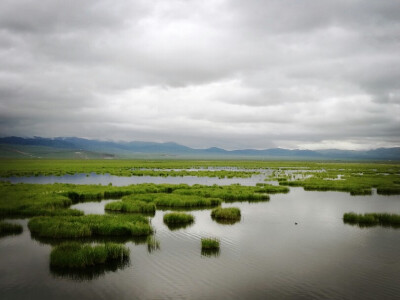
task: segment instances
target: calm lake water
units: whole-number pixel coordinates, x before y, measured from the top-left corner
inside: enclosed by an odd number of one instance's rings
[[[0,178],[1,181],[8,181],[12,183],[52,184],[57,183],[84,184],[96,184],[107,185],[110,183],[115,186],[124,186],[132,184],[150,183],[161,184],[186,184],[191,185],[195,184],[210,185],[216,184],[221,185],[229,185],[238,183],[245,186],[252,186],[259,182],[265,183],[265,174],[254,175],[249,178],[224,178],[220,179],[217,177],[178,176],[155,177],[157,176],[139,176],[123,177],[107,174],[100,174],[92,173],[90,174],[80,174],[57,176],[40,176],[16,177]]]
[[[219,224],[211,219],[209,210],[198,210],[190,212],[196,217],[194,224],[186,228],[171,231],[161,220],[167,211],[157,211],[151,222],[156,231],[155,238],[160,242],[160,250],[149,251],[147,244],[142,241],[126,241],[131,251],[129,264],[105,269],[88,270],[84,273],[67,273],[49,269],[50,244],[46,241],[38,241],[32,238],[26,225],[28,220],[10,220],[24,225],[24,232],[20,235],[0,238],[0,299],[254,299],[398,299],[400,292],[400,229],[378,227],[364,228],[343,224],[342,217],[344,212],[385,212],[400,213],[400,196],[351,196],[347,193],[335,192],[307,192],[300,188],[291,188],[291,193],[272,195],[270,202],[222,204],[241,208],[242,220],[234,225]],[[205,255],[201,253],[200,238],[209,236],[221,239],[220,252]],[[84,203],[73,206],[89,213],[104,213],[104,205],[112,199],[100,202]]]

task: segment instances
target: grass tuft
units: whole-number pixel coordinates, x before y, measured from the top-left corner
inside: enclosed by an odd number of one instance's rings
[[[220,243],[219,239],[215,238],[202,238],[201,241],[202,250],[218,250],[220,247]]]
[[[55,247],[50,254],[50,264],[52,267],[67,268],[84,268],[106,263],[112,261],[125,260],[129,258],[129,249],[122,245],[113,243],[108,243],[101,245],[97,245],[93,246],[88,244],[82,244],[75,242],[67,242]]]
[[[178,212],[171,212],[173,213],[168,213],[164,215],[163,219],[164,223],[169,224],[186,224],[194,222],[194,216],[190,214]]]
[[[156,208],[154,203],[149,203],[142,201],[117,201],[115,202],[111,202],[107,204],[106,203],[105,210],[108,211],[112,211],[131,213],[139,213],[154,214],[156,209]]]
[[[211,217],[216,220],[222,220],[235,221],[239,221],[241,218],[241,214],[240,209],[236,207],[232,207],[224,208],[219,207],[214,209],[211,212]]]

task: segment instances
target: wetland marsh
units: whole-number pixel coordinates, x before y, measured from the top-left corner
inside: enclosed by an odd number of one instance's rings
[[[75,297],[86,299],[98,298],[141,299],[167,298],[182,299],[274,299],[367,298],[395,298],[400,292],[398,284],[400,240],[400,229],[396,226],[361,226],[357,223],[364,214],[380,213],[379,217],[390,215],[396,223],[400,212],[399,179],[400,166],[395,164],[326,164],[291,162],[241,162],[124,162],[118,161],[109,164],[118,167],[122,165],[161,168],[216,168],[220,170],[257,170],[250,178],[228,178],[253,181],[247,185],[202,185],[203,176],[197,177],[200,181],[187,184],[184,177],[172,176],[183,181],[173,184],[157,184],[158,177],[150,176],[156,182],[117,186],[97,181],[95,185],[62,183],[52,184],[0,183],[0,210],[3,221],[21,226],[17,234],[0,237],[0,288],[5,299],[20,299],[27,295],[34,299],[53,297],[64,299]],[[38,177],[51,175],[51,163],[45,161],[41,167],[34,161],[35,168],[25,161],[25,170],[17,161],[14,172],[9,162],[4,163],[0,173],[3,177],[20,175]],[[54,266],[51,256],[56,250],[61,252],[61,263],[73,263],[63,257],[88,263],[88,267],[81,269]],[[218,247],[211,249],[202,246],[202,239],[218,240]],[[73,176],[83,170],[89,174],[86,162],[81,162]],[[354,211],[353,222],[349,222],[345,214]],[[106,245],[111,245],[111,259],[107,259]],[[56,160],[53,171],[62,163]],[[105,173],[114,173],[106,168]],[[358,177],[367,179],[362,182]]]

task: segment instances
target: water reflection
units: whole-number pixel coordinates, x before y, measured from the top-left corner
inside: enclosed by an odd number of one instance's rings
[[[173,231],[187,228],[193,225],[194,223],[195,222],[187,223],[182,223],[168,224],[164,222],[164,223],[169,229],[169,230]]]
[[[241,217],[240,217],[237,219],[219,219],[212,216],[211,215],[212,220],[213,220],[218,223],[224,225],[232,225],[238,223],[242,222],[241,221]]]
[[[343,223],[349,225],[356,226],[360,228],[365,228],[380,227],[398,229],[400,229],[400,224],[394,224],[376,223],[362,223],[347,221],[343,220]]]
[[[160,241],[158,240],[153,236],[149,236],[147,239],[147,248],[149,253],[151,253],[155,251],[160,249]]]
[[[202,249],[201,251],[201,255],[203,256],[210,257],[218,257],[220,254],[220,249]]]
[[[147,236],[112,236],[114,237],[106,236],[100,236],[80,238],[57,238],[41,237],[37,235],[31,233],[31,239],[36,241],[44,245],[48,245],[55,246],[65,242],[69,242],[74,241],[82,243],[109,243],[107,242],[113,243],[124,244],[131,241],[134,245],[146,244],[147,240]]]
[[[130,266],[130,259],[127,257],[119,261],[111,261],[104,264],[91,267],[87,267],[83,269],[61,268],[50,266],[50,272],[54,278],[63,278],[70,279],[76,281],[89,281],[103,276],[109,272],[115,272],[123,269]]]

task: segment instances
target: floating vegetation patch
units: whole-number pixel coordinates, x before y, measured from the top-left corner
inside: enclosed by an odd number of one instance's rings
[[[168,213],[164,215],[163,219],[164,223],[169,224],[186,224],[194,222],[194,216],[190,214],[178,212],[171,212],[173,213]]]
[[[147,218],[137,215],[85,215],[87,216],[69,217],[47,217],[45,216],[32,218],[28,223],[28,226],[32,234],[40,237],[59,238],[73,238],[97,236],[146,236],[152,233],[152,229]]]
[[[217,208],[216,208],[211,211],[211,215],[212,219],[218,221],[219,223],[226,224],[233,224],[241,220],[241,213],[239,208],[233,207],[223,208],[219,207]]]
[[[349,212],[344,214],[343,218],[343,222],[347,224],[356,225],[363,227],[375,226],[380,225],[380,226],[400,228],[400,214],[378,213],[373,213],[357,214],[353,212]]]
[[[265,201],[269,200],[269,196],[266,194],[260,193],[260,187],[243,186],[239,185],[219,186],[210,186],[194,185],[190,188],[186,189],[178,189],[173,192],[173,194],[188,195],[195,195],[207,198],[219,198],[226,202],[245,201],[251,202],[254,201]]]
[[[152,214],[154,215],[156,208],[154,203],[149,203],[142,201],[118,201],[116,202],[111,202],[106,204],[105,206],[105,210],[108,211],[114,211],[126,213],[139,213]]]
[[[95,245],[83,244],[75,242],[67,242],[53,248],[50,255],[50,266],[60,268],[75,268],[80,269],[105,264],[112,261],[117,261],[122,262],[129,259],[129,249],[121,244],[109,243],[101,245]]]
[[[23,229],[23,227],[19,224],[10,223],[2,221],[0,221],[0,237],[10,235],[16,235],[22,233]]]
[[[183,229],[190,225],[194,222],[194,217],[193,215],[181,212],[171,212],[173,213],[168,213],[164,215],[163,220],[167,227],[171,230]]]
[[[201,246],[202,250],[219,250],[220,248],[220,243],[219,239],[215,238],[202,238],[201,241]]]

